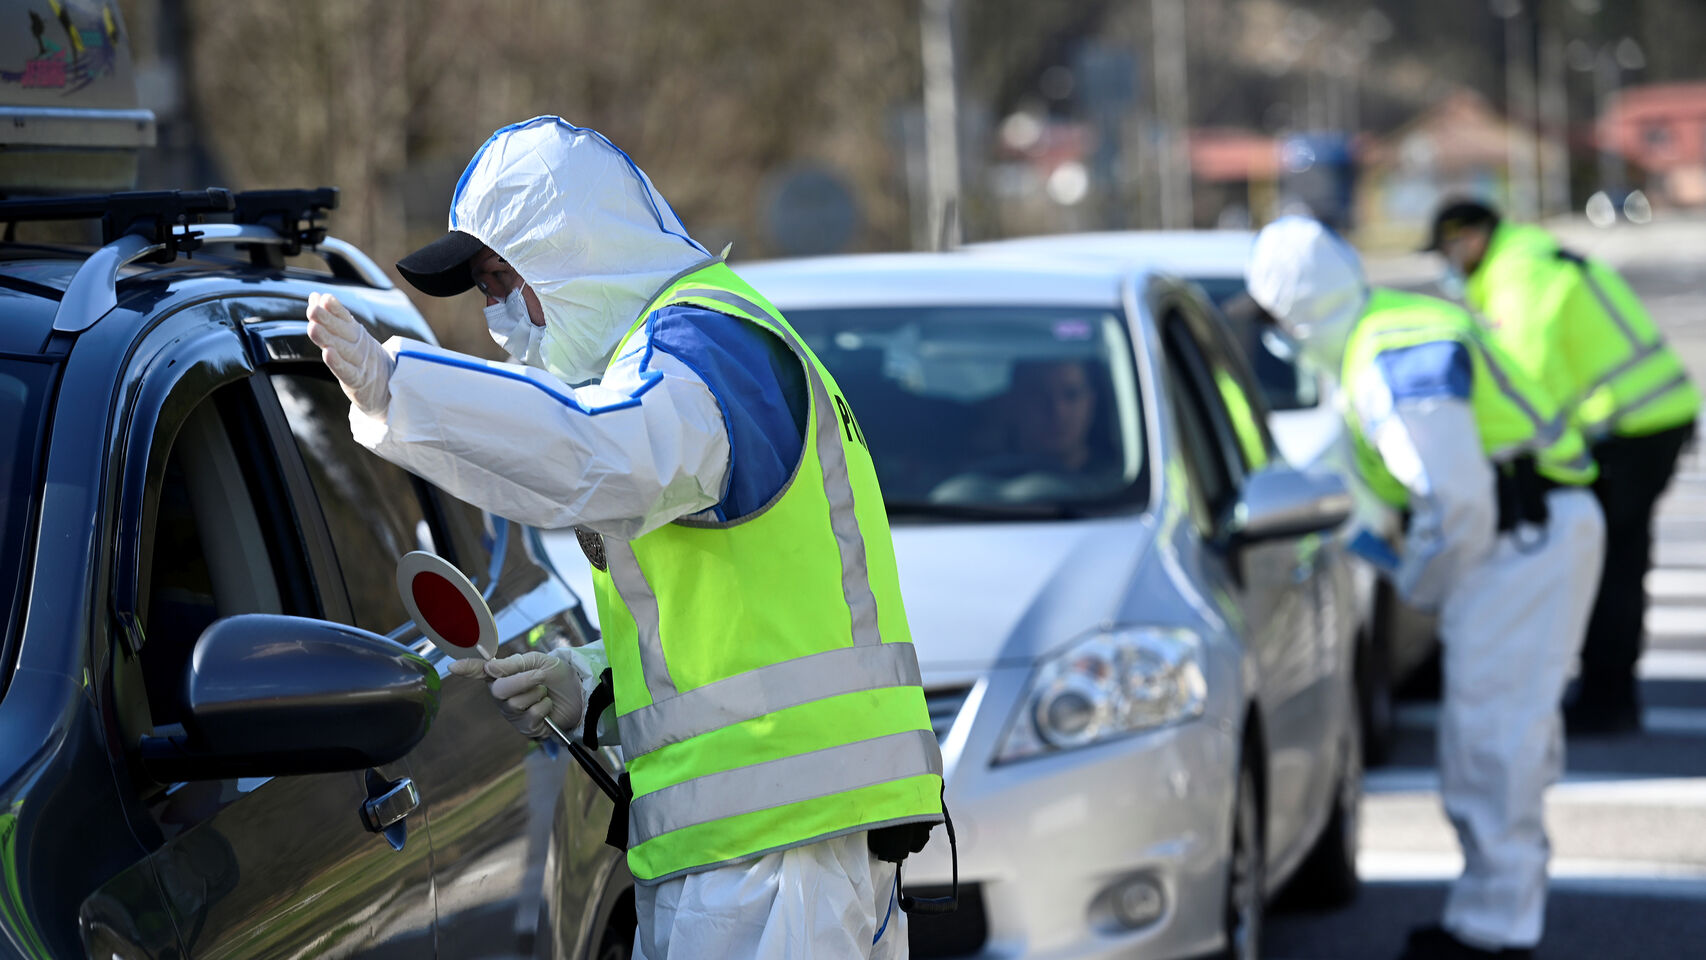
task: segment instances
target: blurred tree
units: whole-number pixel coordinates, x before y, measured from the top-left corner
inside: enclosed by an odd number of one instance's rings
[[[1706,4],[1696,0],[1638,0],[1627,5],[1636,8],[1640,17],[1637,37],[1647,55],[1647,74],[1655,80],[1706,79],[1706,64],[1700,55],[1700,41],[1706,34]],[[1604,4],[1609,7],[1622,5],[1615,0]]]
[[[236,188],[331,183],[345,190],[333,227],[387,264],[442,229],[451,190],[467,159],[492,130],[506,123],[550,112],[604,131],[645,169],[697,237],[714,250],[735,241],[737,257],[768,254],[764,199],[777,173],[801,165],[827,166],[852,186],[859,208],[858,249],[907,248],[914,234],[904,132],[920,101],[919,0],[723,0],[715,4],[681,0],[302,0],[290,3],[232,3],[227,0],[120,0],[132,32],[175,56],[182,116],[161,129],[190,159],[160,168],[184,177],[216,176]],[[1069,226],[1112,196],[1139,209],[1121,222],[1153,223],[1153,76],[1148,0],[957,0],[956,9],[965,192],[962,205],[971,237]],[[1190,124],[1277,130],[1324,122],[1350,122],[1376,132],[1394,129],[1457,87],[1469,85],[1496,103],[1504,102],[1503,37],[1487,0],[1191,0],[1188,19]],[[1118,190],[1093,182],[1089,200],[1069,216],[1047,199],[997,197],[988,175],[999,123],[1018,109],[1069,122],[1087,119],[1084,87],[1075,75],[1086,50],[1132,52],[1136,98],[1124,131]],[[1596,45],[1628,34],[1644,47],[1649,65],[1632,82],[1695,78],[1704,74],[1693,40],[1706,32],[1706,4],[1696,0],[1521,0],[1573,38]],[[417,300],[448,344],[490,354],[473,297],[449,304]],[[1580,123],[1592,110],[1589,77],[1569,76],[1569,115]],[[1358,29],[1376,39],[1345,60]]]
[[[894,107],[919,96],[915,0],[875,0],[855,5],[826,0],[727,0],[714,6],[683,0],[488,0],[477,5],[458,0],[303,0],[287,4],[237,4],[216,0],[124,0],[127,18],[145,18],[163,3],[181,3],[194,126],[233,188],[334,184],[344,190],[333,228],[387,264],[443,228],[454,179],[482,141],[500,125],[549,112],[600,130],[635,157],[701,241],[714,250],[731,241],[747,256],[766,252],[761,218],[767,174],[807,160],[839,171],[859,194],[862,248],[905,247],[909,217],[887,126]],[[416,299],[448,344],[491,354],[473,295],[449,305]]]

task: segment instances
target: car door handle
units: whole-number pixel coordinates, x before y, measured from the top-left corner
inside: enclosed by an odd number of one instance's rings
[[[387,789],[364,802],[361,808],[361,814],[364,825],[370,832],[383,833],[404,819],[419,806],[419,793],[411,778],[403,778],[389,784]]]

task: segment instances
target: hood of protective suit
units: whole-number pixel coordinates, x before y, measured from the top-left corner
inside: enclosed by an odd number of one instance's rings
[[[1298,345],[1304,360],[1335,378],[1350,334],[1366,306],[1370,292],[1357,254],[1350,246],[1315,219],[1291,216],[1278,219],[1258,233],[1246,271],[1247,287],[1252,298],[1277,320]]]
[[[675,278],[713,260],[707,250],[689,236],[678,217],[633,161],[601,134],[551,115],[500,128],[478,151],[457,184],[450,211],[449,227],[472,235],[502,256],[536,293],[546,318],[536,362],[571,384],[601,377],[618,343],[657,294]]]

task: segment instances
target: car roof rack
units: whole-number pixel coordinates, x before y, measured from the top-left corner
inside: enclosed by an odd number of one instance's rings
[[[265,252],[279,258],[300,255],[303,247],[314,247],[326,239],[328,230],[319,222],[327,211],[338,208],[339,190],[335,187],[323,187],[315,189],[254,190],[236,194],[233,221],[240,224],[256,224],[271,227],[285,242],[275,246],[258,246],[251,248],[259,265],[280,265],[271,262],[261,263],[258,254]]]
[[[171,263],[180,252],[189,252],[199,247],[198,235],[187,228],[191,220],[212,213],[229,213],[236,208],[232,192],[218,187],[197,191],[145,191],[74,197],[0,201],[0,220],[7,222],[6,241],[13,240],[17,222],[64,222],[97,219],[101,220],[103,244],[110,244],[127,235],[147,236],[161,248],[147,257],[150,262]]]
[[[321,256],[334,276],[378,289],[391,289],[393,284],[370,258],[348,243],[329,236],[320,219],[339,204],[337,187],[312,189],[264,190],[238,192],[217,188],[195,191],[153,191],[64,198],[0,201],[0,221],[7,224],[5,240],[12,240],[15,222],[101,220],[103,246],[90,255],[78,269],[60,302],[54,323],[55,331],[74,332],[85,330],[117,305],[117,281],[122,268],[134,262],[170,263],[207,245],[235,245],[247,250],[254,264],[278,270],[286,258],[310,249]],[[234,223],[203,223],[202,217],[230,215]]]

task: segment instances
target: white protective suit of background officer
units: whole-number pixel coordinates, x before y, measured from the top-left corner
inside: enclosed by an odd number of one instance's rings
[[[685,516],[713,519],[736,496],[761,503],[781,487],[802,443],[794,408],[804,409],[805,396],[741,396],[738,438],[719,385],[769,361],[798,376],[799,363],[782,348],[767,360],[754,328],[722,318],[736,333],[707,333],[688,307],[634,335],[612,366],[614,350],[655,297],[677,278],[717,260],[695,241],[637,165],[601,135],[546,116],[499,131],[473,159],[452,200],[447,266],[436,276],[403,273],[424,291],[443,296],[469,288],[469,253],[487,246],[494,276],[511,269],[521,284],[505,290],[482,283],[492,337],[523,365],[491,363],[399,337],[380,345],[331,297],[318,295],[309,305],[310,333],[352,399],[351,430],[367,448],[489,511],[540,527],[575,526],[627,541]],[[644,957],[905,957],[905,916],[896,906],[896,866],[872,857],[862,831],[637,887],[637,955]],[[493,693],[519,731],[542,737],[547,714],[566,731],[582,723],[589,671],[560,656],[536,652],[492,662]],[[479,662],[460,661],[456,673],[479,677]],[[600,724],[601,742],[614,740],[614,724]],[[740,476],[730,456],[740,447]]]
[[[1582,487],[1561,487],[1546,495],[1551,517],[1543,532],[1527,524],[1508,534],[1498,534],[1495,477],[1470,399],[1446,369],[1426,369],[1415,360],[1451,354],[1455,347],[1413,354],[1409,363],[1377,363],[1371,376],[1341,369],[1353,331],[1369,309],[1371,295],[1355,252],[1316,221],[1288,216],[1259,234],[1246,272],[1251,296],[1297,340],[1304,360],[1330,376],[1345,378],[1344,415],[1358,425],[1394,478],[1407,490],[1411,513],[1392,578],[1406,602],[1440,614],[1445,686],[1438,737],[1442,800],[1463,845],[1466,869],[1450,893],[1442,930],[1417,931],[1406,957],[1525,956],[1541,935],[1549,848],[1542,818],[1543,792],[1562,772],[1558,700],[1583,634],[1598,569],[1604,527],[1592,495]]]

